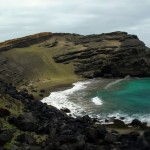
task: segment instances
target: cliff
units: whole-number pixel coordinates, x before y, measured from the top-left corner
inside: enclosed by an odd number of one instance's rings
[[[74,44],[76,45],[80,44],[87,48],[81,51],[74,51],[66,52],[66,53],[55,56],[54,57],[55,62],[60,63],[68,63],[73,62],[75,66],[75,73],[76,73],[83,76],[84,77],[90,78],[97,77],[124,77],[127,75],[139,77],[143,77],[150,76],[150,49],[146,47],[144,43],[138,39],[138,37],[134,35],[130,35],[124,32],[113,32],[113,33],[97,35],[93,35],[87,36],[82,37],[77,40],[74,40]]]

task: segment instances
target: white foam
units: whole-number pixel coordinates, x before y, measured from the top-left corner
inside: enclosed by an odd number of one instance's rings
[[[121,112],[117,112],[115,113],[109,114],[108,116],[109,118],[114,117],[116,117],[116,119],[120,119],[120,117],[124,117],[124,120],[123,120],[126,124],[131,123],[133,119],[137,119],[141,121],[142,122],[146,122],[149,127],[150,125],[150,114],[132,114],[132,115]]]
[[[77,112],[80,113],[78,112],[82,112],[85,110],[82,107],[74,103],[69,101],[69,97],[75,92],[80,91],[78,90],[82,90],[88,87],[86,86],[91,83],[90,81],[86,81],[84,82],[80,82],[74,83],[72,88],[65,90],[61,91],[53,92],[47,97],[41,100],[44,103],[48,103],[46,104],[51,105],[59,109],[63,108],[67,108],[70,109],[72,114],[75,114],[73,113],[77,114]]]
[[[82,101],[84,100],[82,96],[79,96],[78,94],[80,90],[82,94],[83,93],[85,89],[89,86],[89,84],[93,83],[94,80],[88,80],[90,81],[80,82],[74,83],[72,88],[61,91],[53,92],[47,97],[43,99],[42,100],[43,103],[47,103],[48,105],[52,105],[57,108],[59,109],[63,108],[67,108],[71,110],[71,114],[75,117],[79,115],[83,115],[84,113],[82,112],[84,112],[92,117],[96,117],[98,118],[106,124],[105,119],[109,118],[116,117],[116,119],[120,119],[120,117],[124,117],[124,119],[123,121],[128,124],[129,123],[134,119],[138,119],[143,122],[147,122],[149,127],[150,125],[150,114],[144,114],[146,115],[138,114],[134,114],[130,115],[120,111],[114,112],[110,114],[94,114],[92,110],[94,109],[90,102],[88,104],[88,101]],[[91,101],[96,105],[103,105],[103,101],[97,96],[91,99]],[[105,88],[108,88],[113,85],[125,79],[120,79],[107,85]],[[76,100],[76,95],[78,95],[77,98],[77,102],[76,103],[71,101],[70,98],[73,96]],[[84,103],[79,103],[79,102],[83,102]]]
[[[92,97],[92,102],[96,105],[102,105],[103,103],[101,99],[97,96],[93,98]]]
[[[116,84],[122,82],[122,81],[131,79],[132,78],[128,75],[122,79],[119,79],[112,82],[105,86],[104,89],[107,89]]]
[[[119,79],[117,80],[112,82],[105,86],[104,89],[107,89],[116,84],[126,79]]]

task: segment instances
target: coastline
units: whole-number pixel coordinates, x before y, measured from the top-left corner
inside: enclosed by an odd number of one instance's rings
[[[70,110],[71,113],[68,114],[74,116],[72,117],[77,117],[81,116],[88,115],[88,113],[88,112],[80,107],[77,106],[79,105],[75,105],[68,100],[66,100],[62,101],[61,100],[61,99],[65,99],[67,98],[62,96],[65,96],[62,94],[66,94],[67,96],[67,92],[68,92],[75,87],[78,82],[79,84],[79,81],[75,83],[71,85],[72,84],[68,84],[60,86],[57,87],[56,90],[52,91],[51,100],[51,101],[49,104],[49,100],[46,99],[50,96],[46,97],[45,97],[40,101],[44,100],[43,102],[53,106],[61,110],[62,108],[66,108]],[[136,118],[131,118],[130,121],[126,122],[125,120],[129,120],[128,119],[126,115],[124,120],[120,119],[121,117],[124,118],[124,116],[122,113],[119,118],[113,114],[113,117],[109,117],[109,116],[105,118],[104,117],[99,119],[100,118],[96,118],[98,119],[100,123],[104,124],[106,126],[114,128],[114,127],[113,122],[115,120],[121,120],[119,121],[125,124],[122,126],[128,129],[128,124],[132,122],[134,119],[138,119],[135,117]],[[108,79],[100,78],[98,79],[104,82],[101,82],[101,86],[100,87],[104,88],[108,86],[109,85],[111,86],[113,82],[115,84],[119,82],[130,78],[118,79],[119,78],[113,79]],[[90,84],[96,80],[94,79],[88,79],[86,80],[79,80],[82,82],[86,84],[86,82],[91,82]],[[78,112],[84,112],[84,115],[82,113],[82,115]],[[117,123],[115,126],[116,126],[115,128],[119,128],[118,127]],[[89,115],[91,118],[94,116]],[[59,103],[58,100],[60,101],[62,102]],[[107,120],[106,122],[103,120]],[[57,100],[58,97],[59,99]],[[145,122],[140,122],[143,123]],[[76,106],[76,110],[75,108]],[[88,87],[88,84],[87,85]],[[66,105],[63,105],[64,104]]]
[[[22,109],[24,113],[9,116],[6,124],[8,125],[8,123],[12,125],[11,128],[14,129],[14,125],[16,130],[10,130],[4,128],[2,131],[6,134],[6,130],[8,135],[15,133],[15,135],[11,136],[11,140],[14,136],[15,141],[12,141],[10,146],[24,147],[25,146],[32,146],[32,143],[27,142],[29,137],[33,137],[36,140],[40,138],[44,139],[38,144],[37,140],[33,145],[43,148],[43,146],[50,150],[53,143],[55,149],[59,149],[62,145],[67,144],[72,144],[72,146],[77,145],[76,150],[82,146],[83,148],[88,145],[92,146],[94,150],[96,150],[95,147],[101,148],[102,146],[105,150],[109,146],[117,149],[122,149],[123,146],[127,149],[132,147],[133,143],[135,143],[137,148],[140,137],[144,143],[146,139],[145,134],[149,135],[149,131],[140,129],[139,127],[135,128],[129,128],[118,126],[113,127],[100,124],[96,124],[96,120],[86,115],[86,116],[74,118],[70,116],[66,115],[66,113],[52,106],[48,106],[40,101],[35,101],[31,96],[26,93],[22,91],[21,93],[16,91],[16,88],[14,92],[14,87],[7,84],[3,86],[9,87],[5,94],[9,94],[14,98],[19,98],[24,106]],[[8,139],[3,144],[7,147]],[[140,143],[140,147],[145,147],[145,144]],[[28,145],[21,144],[25,141]],[[28,137],[20,141],[24,136]],[[56,145],[59,141],[60,145]],[[34,131],[35,135],[32,135]],[[13,111],[10,112],[13,114]],[[46,138],[42,138],[46,136]],[[82,141],[82,143],[79,142]],[[19,131],[19,136],[18,134]]]

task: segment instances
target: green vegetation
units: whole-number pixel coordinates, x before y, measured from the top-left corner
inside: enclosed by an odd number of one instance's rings
[[[82,78],[74,74],[74,67],[72,63],[68,64],[59,64],[54,62],[53,57],[53,56],[58,54],[62,54],[67,51],[82,50],[85,48],[81,45],[74,45],[73,43],[69,42],[64,39],[59,39],[59,41],[54,37],[40,44],[36,44],[28,47],[22,48],[17,48],[9,50],[10,51],[1,52],[1,55],[8,58],[9,60],[7,68],[5,68],[5,70],[9,69],[9,72],[15,73],[15,75],[10,73],[7,75],[10,75],[10,79],[11,79],[13,75],[14,82],[15,80],[19,89],[22,88],[26,88],[35,96],[36,99],[41,99],[41,96],[39,96],[39,92],[41,89],[45,89],[44,97],[45,96],[47,96],[51,90],[53,90],[59,86],[68,85],[81,79],[79,78]],[[38,91],[36,92],[31,92],[34,88]]]

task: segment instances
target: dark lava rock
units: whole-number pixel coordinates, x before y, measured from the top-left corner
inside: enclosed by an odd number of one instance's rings
[[[71,111],[67,108],[63,108],[60,110],[66,113],[70,113]]]
[[[136,119],[132,120],[132,122],[130,124],[131,126],[136,127],[141,127],[142,126],[142,122],[140,120]]]
[[[148,131],[147,129],[144,133],[144,137],[146,140],[146,142],[147,140],[150,146],[150,128]]]
[[[77,137],[73,135],[62,135],[58,137],[57,142],[64,143],[75,143],[77,141]]]
[[[12,104],[8,104],[4,106],[8,108],[10,108],[8,109],[12,108]]]
[[[31,90],[31,92],[37,92],[37,90],[33,90],[35,89]]]
[[[120,117],[120,120],[124,120],[126,118],[124,117]]]
[[[2,108],[0,108],[0,117],[5,117],[10,115],[10,111],[6,109]]]
[[[108,132],[106,129],[107,128],[98,128],[97,131],[98,137],[104,139],[104,138]]]
[[[116,136],[111,133],[107,133],[104,139],[105,139],[105,141],[109,143],[113,143],[116,142],[117,138],[116,140]]]
[[[44,97],[44,95],[40,93],[39,95],[40,97]]]
[[[35,144],[35,139],[30,135],[26,134],[22,134],[17,136],[17,141],[21,143],[25,143],[30,144],[30,145]]]
[[[41,93],[45,93],[45,89],[41,89],[40,91]]]
[[[96,129],[95,128],[91,128],[89,127],[87,128],[86,129],[86,134],[89,140],[89,142],[97,142],[98,140],[98,133]]]
[[[122,121],[118,119],[114,119],[114,121],[113,121],[115,126],[118,127],[122,127],[123,128],[128,126]]]
[[[12,117],[8,118],[8,121],[16,126],[20,129],[24,131],[35,131],[37,126],[37,121],[35,117],[34,117],[32,112],[28,112],[30,113],[26,113],[22,115],[20,115],[17,117]]]
[[[129,135],[130,139],[136,141],[140,135],[138,132],[130,132]]]
[[[9,130],[5,130],[0,133],[0,145],[4,145],[5,143],[10,142],[13,137],[13,135],[15,131],[10,129]]]
[[[3,123],[0,119],[0,132],[3,127]]]
[[[85,123],[89,123],[93,120],[87,115],[86,115],[82,117],[82,119]]]

